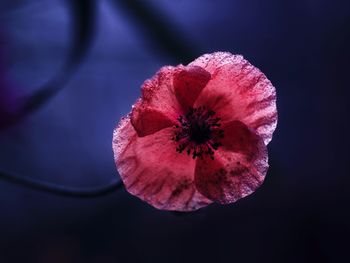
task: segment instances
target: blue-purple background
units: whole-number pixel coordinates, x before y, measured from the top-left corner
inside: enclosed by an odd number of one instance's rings
[[[350,1],[316,0],[291,1],[271,0],[214,0],[141,1],[153,15],[142,20],[143,9],[129,6],[132,1],[102,0],[96,2],[96,24],[93,42],[82,62],[61,91],[38,111],[8,129],[0,131],[0,168],[14,173],[67,185],[85,187],[107,184],[117,177],[111,146],[112,132],[120,117],[127,113],[140,93],[140,85],[163,65],[186,63],[203,53],[225,51],[241,54],[265,73],[276,87],[278,98],[279,124],[269,148],[271,166],[264,184],[256,193],[234,204],[226,206],[212,205],[195,213],[179,214],[156,210],[127,193],[124,189],[105,197],[87,200],[56,196],[31,190],[0,180],[0,262],[33,262],[37,263],[76,262],[92,263],[127,262],[344,262],[348,258],[349,234],[349,176],[349,87]],[[7,82],[16,95],[29,95],[57,75],[68,56],[73,37],[74,16],[67,1],[57,0],[28,0],[24,1],[2,0],[0,4],[0,27],[2,48],[6,49],[5,64]],[[183,50],[176,47],[159,33],[152,23],[158,20],[165,22],[160,28],[164,27],[174,39],[183,44]],[[0,96],[0,102],[6,101],[4,95],[10,93],[4,91]]]

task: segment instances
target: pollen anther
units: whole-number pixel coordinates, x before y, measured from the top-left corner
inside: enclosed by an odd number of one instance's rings
[[[184,115],[180,115],[178,118],[178,124],[174,126],[175,130],[173,140],[179,143],[175,150],[180,153],[186,150],[187,155],[192,154],[192,158],[200,157],[202,160],[204,155],[209,155],[211,159],[214,159],[214,152],[222,145],[220,141],[224,136],[224,131],[220,127],[220,118],[216,117],[216,113],[204,106],[201,106],[197,108],[190,108],[188,112]]]

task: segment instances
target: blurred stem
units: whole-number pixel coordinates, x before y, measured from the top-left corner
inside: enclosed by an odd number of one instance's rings
[[[38,109],[48,101],[60,90],[61,90],[68,80],[75,72],[80,63],[82,62],[92,42],[95,30],[96,10],[96,5],[95,0],[69,0],[67,3],[71,16],[72,29],[71,33],[72,39],[70,51],[65,63],[62,68],[53,79],[35,93],[28,97],[23,106],[23,109],[20,115],[25,115]]]
[[[65,62],[53,78],[35,92],[24,98],[20,109],[9,118],[3,126],[6,127],[16,124],[24,118],[38,110],[42,107],[60,91],[66,84],[70,77],[74,74],[78,67],[85,57],[92,43],[94,36],[96,20],[96,4],[95,0],[67,0],[66,2],[69,8],[69,11],[71,15],[71,21],[72,27],[71,32],[72,40],[69,53]]]
[[[170,19],[169,15],[163,14],[155,4],[150,3],[150,1],[138,0],[111,0],[116,8],[120,8],[130,17],[137,26],[138,29],[145,39],[151,41],[157,54],[162,51],[162,53],[171,57],[177,63],[187,64],[200,55],[199,48],[193,43],[190,40],[182,30]]]
[[[68,80],[74,73],[84,58],[92,42],[95,29],[96,13],[96,4],[95,0],[67,0],[71,15],[73,25],[71,34],[73,39],[71,45],[70,52],[61,70],[47,84],[43,86],[36,92],[25,98],[21,109],[5,124],[8,126],[15,124],[29,114],[39,109],[43,106],[62,89]],[[92,198],[106,195],[114,192],[122,187],[122,181],[113,181],[107,185],[93,188],[88,188],[84,189],[80,188],[69,187],[35,179],[16,175],[0,171],[0,179],[8,181],[12,183],[36,190],[63,196],[83,198]]]
[[[120,180],[116,181],[112,181],[112,182],[104,186],[97,187],[91,188],[81,188],[69,187],[48,182],[36,179],[15,175],[0,171],[0,178],[9,182],[12,183],[36,190],[49,193],[51,194],[69,197],[84,198],[93,198],[107,195],[113,193],[122,188],[123,184]]]

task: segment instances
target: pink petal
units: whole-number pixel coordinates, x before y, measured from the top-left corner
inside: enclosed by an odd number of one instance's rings
[[[174,74],[182,70],[182,67],[174,67],[169,66],[165,67],[162,67],[153,78],[145,81],[142,87],[142,97],[133,105],[133,109],[131,115],[132,123],[139,136],[144,136],[158,131],[169,126],[173,125],[178,117],[179,112],[181,112],[181,106],[178,102],[174,94],[173,79]]]
[[[200,194],[196,189],[194,183],[194,178],[195,160],[185,154],[179,154],[176,150],[175,142],[171,140],[173,133],[173,128],[165,128],[153,134],[143,137],[139,137],[131,124],[129,117],[122,119],[118,127],[115,129],[113,137],[113,147],[117,168],[126,188],[129,192],[159,209],[183,211],[190,211],[198,209],[211,203],[212,202]]]
[[[238,139],[230,136],[233,142],[225,146],[236,152],[226,150],[224,144],[223,148],[215,152],[215,159],[213,160],[207,157],[202,160],[200,159],[196,162],[195,177],[195,183],[198,191],[211,200],[222,204],[226,204],[234,202],[254,192],[262,183],[265,177],[268,167],[268,159],[266,146],[260,137],[252,133],[247,135],[248,129],[244,130],[240,129],[240,134]],[[254,143],[253,137],[256,139]]]
[[[247,155],[251,154],[255,154],[258,149],[257,148],[261,140],[259,136],[250,130],[246,125],[239,121],[232,121],[227,123],[222,127],[224,131],[224,136],[221,141],[223,149],[230,151],[243,153]]]
[[[164,128],[172,126],[176,124],[173,120],[169,118],[163,113],[155,109],[151,108],[144,107],[137,102],[134,106],[131,116],[131,122],[140,137],[146,136],[154,133]]]
[[[261,71],[252,65],[240,55],[235,55],[225,52],[219,52],[204,55],[188,65],[193,66],[198,66],[202,67],[210,73],[212,77],[195,102],[194,107],[205,105],[216,112],[223,122],[229,122],[233,120],[239,120],[257,132],[264,140],[266,145],[271,139],[272,134],[276,127],[277,121],[276,98],[275,89],[271,83]]]
[[[190,66],[185,68],[176,74],[175,73],[173,84],[174,84],[175,94],[179,102],[182,106],[184,110],[188,110],[188,108],[192,107],[194,102],[202,90],[207,84],[211,77],[209,72],[200,67],[196,66]]]

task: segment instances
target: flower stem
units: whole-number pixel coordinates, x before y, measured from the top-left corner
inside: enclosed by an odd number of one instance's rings
[[[32,178],[29,178],[12,174],[6,172],[0,171],[0,179],[8,181],[15,184],[21,185],[25,187],[40,191],[62,196],[82,198],[93,198],[107,195],[115,192],[123,186],[122,182],[119,180],[113,181],[106,185],[97,187],[89,188],[82,188],[70,187],[53,183],[48,182]]]

